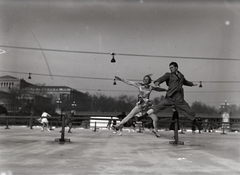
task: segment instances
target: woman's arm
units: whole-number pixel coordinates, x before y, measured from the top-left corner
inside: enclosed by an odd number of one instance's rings
[[[115,76],[115,78],[116,80],[121,81],[129,85],[131,85],[137,87],[138,87],[138,83],[131,81],[123,79],[119,77]]]

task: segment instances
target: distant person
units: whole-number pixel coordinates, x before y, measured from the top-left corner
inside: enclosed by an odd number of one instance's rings
[[[114,126],[115,124],[116,126],[117,122],[114,118],[113,123]]]
[[[200,126],[201,124],[202,128],[203,128],[202,124],[203,126],[202,121],[204,120],[200,117],[198,117],[197,120]],[[199,134],[201,134],[201,130],[199,130]]]
[[[47,118],[52,116],[46,112],[43,112],[41,116],[38,120],[41,124],[42,122],[42,127],[41,129],[42,133],[45,129],[46,128],[50,133],[49,122]]]
[[[67,113],[65,116],[65,127],[68,126],[69,127],[68,132],[68,133],[72,133],[71,130],[73,126],[72,123],[73,119],[70,118],[73,117],[74,117],[74,112],[71,111],[71,113]],[[59,131],[62,132],[62,131],[63,130]]]
[[[165,73],[162,77],[158,78],[154,83],[158,87],[161,83],[166,82],[168,89],[164,100],[160,101],[160,103],[154,106],[146,112],[147,113],[140,117],[143,118],[154,113],[156,114],[161,111],[173,105],[176,107],[177,111],[181,112],[184,116],[188,117],[192,122],[192,124],[197,126],[199,130],[202,130],[202,126],[196,121],[195,112],[191,109],[189,105],[184,99],[184,91],[182,86],[184,85],[189,86],[198,86],[192,82],[186,80],[184,76],[178,69],[178,64],[175,62],[171,62],[169,65],[170,72]]]
[[[196,128],[196,126],[192,124],[191,130],[192,128],[192,133],[195,134]]]
[[[106,128],[110,130],[112,123],[112,117],[110,120],[109,118]]]
[[[112,129],[116,132],[121,128],[123,128],[125,123],[127,122],[138,113],[143,111],[149,108],[152,104],[150,100],[149,100],[152,90],[162,92],[160,91],[165,91],[167,90],[159,87],[155,87],[150,85],[152,81],[151,76],[152,75],[147,75],[143,77],[143,81],[142,83],[138,82],[135,82],[123,79],[116,76],[115,75],[115,79],[123,82],[129,85],[134,86],[139,90],[139,97],[138,101],[135,106],[131,111],[119,124],[115,125],[112,126]],[[156,136],[160,137],[160,134],[158,133],[157,126],[157,121],[158,119],[156,115],[154,114],[150,115],[153,121],[153,124],[155,128],[154,132]]]
[[[206,125],[205,123],[206,126],[204,130],[206,132],[212,132],[212,128],[213,130],[211,122],[208,121],[208,119],[205,119],[205,121]]]

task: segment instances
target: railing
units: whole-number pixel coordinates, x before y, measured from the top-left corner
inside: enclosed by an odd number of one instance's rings
[[[40,125],[41,125],[37,119],[41,117],[38,116],[0,116],[0,124],[4,125],[7,127],[4,129],[10,129],[9,126],[15,124],[15,125],[20,123],[26,125],[31,129],[33,129],[33,126]],[[50,128],[51,130],[55,122],[55,127],[59,127],[59,124],[62,128],[61,131],[61,137],[54,140],[60,142],[58,143],[63,143],[67,141],[71,142],[70,141],[70,139],[65,139],[65,115],[61,115],[63,116],[57,116],[49,117],[48,119]],[[97,122],[95,121],[101,122],[97,120],[108,120],[105,114],[102,118],[98,115],[96,115],[100,118],[93,118],[89,115],[90,114],[92,115],[93,113],[89,113],[88,116],[80,116],[70,117],[66,118],[71,121],[72,125],[81,123],[88,121],[90,127],[90,121],[95,119],[94,123],[94,127],[93,131],[97,133]],[[235,122],[221,122],[220,118],[215,121],[211,120],[207,122],[199,122],[202,124],[210,124],[216,126],[214,127],[222,128],[222,133],[220,134],[226,134],[225,130],[229,129],[231,132],[231,124],[233,124],[240,123],[239,119],[234,121]],[[172,116],[166,116],[158,119],[158,127],[160,123],[162,125],[160,126],[165,126],[167,131],[169,127],[171,122],[173,122],[170,117]],[[176,144],[184,144],[184,142],[179,141],[178,138],[178,129],[177,123],[178,123],[175,119],[174,141],[170,141],[169,143]],[[181,133],[184,134],[184,130],[186,129],[187,125],[191,126],[192,121],[184,119],[179,120],[179,124],[181,127]],[[139,132],[141,132],[142,124],[140,128],[138,126]],[[112,113],[108,115],[112,117]],[[88,128],[88,124],[84,127]],[[240,129],[240,124],[239,126],[239,131]]]
[[[110,116],[111,118],[115,117],[116,121],[117,120],[116,116],[122,113],[120,112],[115,112],[83,111],[76,111],[75,116],[70,118],[71,119],[73,124],[77,126],[81,123],[88,123],[91,121],[89,120],[94,120],[98,123],[100,123],[99,119],[100,120],[109,120]],[[20,124],[29,126],[31,130],[33,128],[31,127],[38,125],[42,125],[36,120],[41,117],[39,116],[6,116],[0,115],[0,125],[6,125],[6,129],[8,129],[10,125],[20,125]],[[204,122],[206,118],[209,121],[205,124],[211,124],[215,126],[216,127],[220,127],[222,122],[222,118],[220,115],[206,114],[198,114],[195,116],[200,116]],[[166,131],[167,130],[172,118],[172,113],[158,113],[158,126],[162,128],[166,127]],[[54,116],[49,118],[48,117],[49,121],[50,127],[54,126],[58,127],[62,125],[62,123],[61,116]],[[180,113],[179,117],[181,121],[180,125],[183,131],[184,130],[188,127],[191,127],[191,123],[189,119],[184,117]],[[240,115],[234,115],[230,117],[229,121],[229,125],[235,124],[239,124],[240,122]],[[144,119],[148,121],[149,118]],[[97,118],[92,118],[94,117],[99,117]],[[85,127],[89,127],[87,126],[85,125]]]

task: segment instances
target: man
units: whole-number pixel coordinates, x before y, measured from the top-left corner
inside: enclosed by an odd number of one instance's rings
[[[156,114],[161,111],[173,105],[176,107],[177,111],[182,113],[185,116],[192,120],[192,124],[197,126],[199,130],[202,130],[202,126],[198,123],[197,122],[195,118],[195,113],[184,99],[184,92],[182,87],[183,85],[190,86],[197,86],[197,84],[193,84],[193,82],[187,81],[184,76],[179,70],[178,72],[178,64],[175,62],[171,62],[169,65],[170,72],[165,73],[162,77],[158,78],[154,83],[158,87],[161,83],[166,82],[168,89],[164,100],[163,100],[158,104],[147,111],[147,113],[140,117],[143,118],[154,113]]]
[[[70,111],[72,112],[65,114],[65,128],[68,124],[69,130],[68,128],[68,133],[72,133],[71,130],[73,126],[72,123],[73,119],[70,118],[73,117],[74,117],[74,111]],[[60,134],[62,131],[61,129]]]

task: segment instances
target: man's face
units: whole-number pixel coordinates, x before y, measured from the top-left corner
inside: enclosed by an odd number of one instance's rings
[[[170,65],[169,68],[171,72],[172,73],[174,73],[179,69],[173,65]]]

